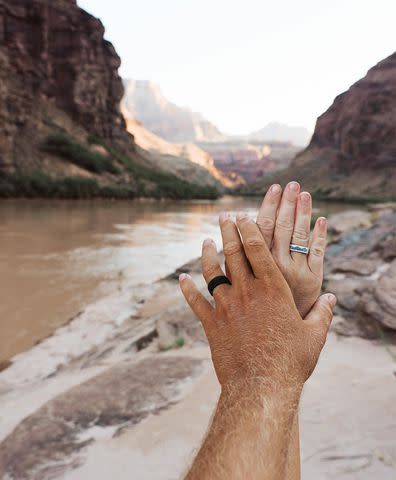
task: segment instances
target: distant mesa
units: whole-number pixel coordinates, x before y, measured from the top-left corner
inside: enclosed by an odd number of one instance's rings
[[[149,130],[160,137],[171,142],[216,142],[225,140],[226,136],[220,132],[218,128],[208,121],[200,114],[186,108],[182,108],[168,101],[163,95],[158,85],[149,81],[128,79],[124,81],[125,94],[123,100],[123,108],[132,117],[136,118]]]
[[[248,140],[253,141],[274,142],[272,141],[283,142],[289,142],[296,146],[303,147],[307,146],[311,138],[312,134],[309,130],[303,127],[295,127],[276,122],[270,122],[263,128],[250,134],[247,136]]]
[[[366,76],[355,83],[345,92],[336,97],[329,109],[319,117],[309,146],[295,158],[287,170],[258,182],[248,190],[261,194],[272,181],[286,182],[292,179],[300,180],[304,188],[309,189],[319,197],[358,201],[396,199],[396,51],[369,70]]]
[[[306,129],[290,127],[279,123],[271,123],[261,130],[246,136],[228,136],[223,133],[214,125],[200,114],[189,109],[178,106],[165,98],[157,84],[149,81],[124,80],[125,93],[122,102],[122,108],[125,118],[135,118],[142,124],[139,128],[131,121],[127,121],[129,130],[135,137],[138,144],[140,140],[143,126],[161,139],[180,144],[187,143],[189,152],[195,151],[194,155],[189,157],[194,163],[198,157],[201,165],[205,157],[203,150],[209,155],[214,168],[222,173],[221,184],[228,186],[238,186],[244,183],[250,183],[265,175],[278,169],[287,167],[290,161],[299,150],[308,143],[310,134]],[[192,142],[202,149],[200,154],[198,147],[192,148]],[[209,160],[203,162],[208,165]],[[165,148],[169,151],[170,145]],[[158,138],[154,143],[158,144]]]

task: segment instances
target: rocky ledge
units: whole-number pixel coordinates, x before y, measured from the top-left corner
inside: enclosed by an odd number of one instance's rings
[[[396,217],[395,206],[391,204],[380,209],[376,207],[369,213],[357,210],[334,215],[329,220],[333,238],[329,246],[325,269],[325,289],[336,294],[338,299],[337,311],[338,316],[335,328],[338,333],[345,335],[357,335],[369,338],[376,338],[384,336],[394,337],[396,329]],[[372,225],[368,227],[371,217]]]

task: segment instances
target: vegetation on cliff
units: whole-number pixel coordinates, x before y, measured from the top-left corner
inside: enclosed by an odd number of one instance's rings
[[[94,137],[89,137],[90,141],[102,147],[106,155],[93,151],[64,132],[50,134],[41,145],[42,150],[63,158],[67,161],[94,173],[107,173],[117,177],[123,172],[130,175],[134,182],[127,181],[129,177],[124,175],[124,181],[116,183],[112,182],[101,183],[95,178],[84,177],[75,175],[71,176],[53,176],[39,169],[25,170],[18,170],[0,177],[0,197],[93,198],[91,197],[121,198],[152,197],[156,198],[187,199],[197,198],[206,199],[216,199],[220,194],[219,190],[212,186],[202,186],[190,183],[179,178],[174,175],[157,171],[135,161],[129,156],[113,147],[109,147]]]

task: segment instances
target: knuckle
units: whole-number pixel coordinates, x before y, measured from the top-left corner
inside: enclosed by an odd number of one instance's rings
[[[293,239],[297,239],[296,240],[305,242],[309,240],[309,232],[303,229],[299,228],[295,229],[294,230],[293,235]]]
[[[255,237],[249,237],[246,241],[246,247],[247,247],[252,250],[259,250],[263,248],[265,243],[265,242],[263,238]]]
[[[198,305],[201,299],[201,297],[200,293],[196,292],[190,292],[188,296],[188,301],[191,306],[194,306]]]
[[[323,247],[319,245],[316,245],[311,248],[311,252],[314,256],[319,257],[323,257],[324,255],[324,247]]]
[[[290,232],[293,230],[294,224],[293,220],[289,219],[280,219],[278,218],[276,222],[276,227],[281,230],[288,231],[286,232]]]
[[[229,257],[236,255],[240,253],[242,249],[242,245],[238,242],[234,241],[233,241],[226,243],[224,246],[224,254]]]
[[[270,230],[270,231],[274,229],[275,225],[275,221],[273,218],[269,217],[262,217],[257,220],[257,224],[261,230],[267,231]]]
[[[294,208],[296,204],[296,198],[294,196],[290,197],[286,195],[285,194],[284,199],[285,203],[290,207]]]
[[[218,274],[219,269],[218,265],[211,263],[207,264],[204,264],[203,269],[203,273],[204,273],[208,276],[210,276]]]

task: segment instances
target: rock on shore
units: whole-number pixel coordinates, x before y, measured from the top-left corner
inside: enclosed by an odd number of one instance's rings
[[[33,478],[48,479],[58,475],[82,462],[78,455],[79,451],[91,443],[96,432],[101,430],[111,436],[119,431],[140,421],[149,414],[157,413],[162,409],[167,408],[176,398],[179,391],[178,382],[194,374],[199,366],[199,361],[188,357],[153,356],[137,362],[131,361],[120,364],[56,397],[20,423],[12,433],[1,443],[0,456],[0,478],[26,479]]]
[[[368,229],[369,216],[355,214],[348,217],[351,221],[347,223],[345,214],[336,214],[328,220],[334,231],[344,233],[335,237],[335,241],[329,246],[325,267],[325,284],[326,290],[331,291],[337,295],[338,301],[337,312],[345,319],[335,327],[340,334],[355,334],[377,339],[387,329],[396,330],[396,211],[390,208],[371,213],[377,217]]]

